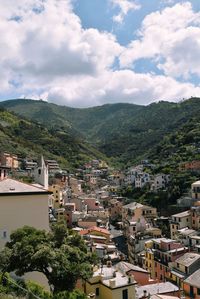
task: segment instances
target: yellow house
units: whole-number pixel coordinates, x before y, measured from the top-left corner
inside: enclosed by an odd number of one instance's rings
[[[49,186],[49,191],[53,193],[53,207],[54,209],[58,209],[62,206],[63,202],[62,195],[62,190],[61,186],[57,185],[51,185],[53,186]]]
[[[153,241],[149,240],[150,241],[145,242],[145,256],[144,265],[143,265],[145,269],[149,271],[152,278],[155,278],[155,269],[154,258],[154,254],[152,250],[153,246]]]
[[[92,298],[101,299],[135,299],[135,286],[136,282],[133,276],[129,276],[125,274],[108,264],[107,266],[100,267],[95,269],[92,278],[86,281],[82,281],[82,289],[86,294]]]

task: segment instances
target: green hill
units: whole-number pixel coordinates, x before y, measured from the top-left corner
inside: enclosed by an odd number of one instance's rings
[[[28,157],[37,159],[42,153],[45,158],[55,159],[60,163],[62,167],[70,168],[74,168],[87,161],[93,158],[105,158],[97,150],[85,142],[79,137],[71,133],[71,131],[65,128],[51,128],[33,121],[23,118],[1,108],[0,111],[0,147],[1,151],[6,151],[17,154],[20,158]]]
[[[50,129],[55,128],[65,130],[77,138],[83,138],[93,146],[116,162],[123,164],[130,164],[143,158],[154,156],[157,147],[162,141],[164,137],[179,130],[188,121],[193,118],[200,119],[200,103],[199,98],[194,98],[178,103],[172,103],[163,101],[146,106],[142,106],[129,104],[109,104],[97,107],[81,109],[67,107],[41,101],[26,100],[22,99],[6,101],[0,103],[4,107],[20,115],[41,123]]]

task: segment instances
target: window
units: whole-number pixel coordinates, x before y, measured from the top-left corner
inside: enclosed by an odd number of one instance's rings
[[[128,299],[128,289],[126,289],[122,291],[122,299]]]
[[[7,237],[7,231],[3,231],[3,239],[6,239]]]
[[[96,288],[96,296],[99,296],[99,288]]]
[[[197,295],[200,295],[200,288],[197,288]]]

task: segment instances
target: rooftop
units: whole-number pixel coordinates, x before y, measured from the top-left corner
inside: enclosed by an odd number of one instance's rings
[[[103,234],[110,235],[110,233],[107,229],[101,228],[94,226],[92,227],[91,227],[87,229],[85,229],[81,231],[80,232],[81,235],[85,235],[95,231]]]
[[[132,270],[133,271],[141,272],[146,273],[147,273],[149,272],[144,269],[138,266],[136,266],[130,263],[126,262],[124,262],[122,261],[115,265],[116,269],[120,270],[122,272],[128,273],[127,272]]]
[[[181,218],[182,217],[186,217],[190,215],[190,210],[188,210],[186,211],[172,215],[172,217],[176,217]]]
[[[122,207],[124,208],[134,210],[138,208],[140,208],[145,207],[145,206],[141,204],[136,202],[133,202],[128,204]]]
[[[147,291],[147,294],[153,295],[158,294],[170,293],[171,292],[178,291],[179,289],[178,287],[170,282],[163,282],[154,284],[148,285],[146,285],[138,287],[136,287],[137,295],[138,293],[138,298],[142,298],[144,294],[144,291]]]
[[[191,185],[194,186],[199,186],[200,184],[200,180],[199,180],[195,182]]]
[[[112,266],[111,267],[103,266],[103,268],[99,268],[93,273],[93,277],[96,277],[101,276],[102,283],[107,286],[109,287],[111,286],[110,283],[114,281],[113,286],[112,288],[116,288],[125,286],[131,283],[128,282],[128,276],[123,273],[119,271],[116,271],[116,268]],[[133,280],[132,284],[133,284],[137,283]]]
[[[185,280],[185,283],[187,283],[192,286],[199,288],[200,286],[200,269],[196,271]]]
[[[189,235],[197,233],[198,232],[192,229],[190,229],[186,227],[186,228],[179,229],[178,232],[181,234],[186,236]]]
[[[8,194],[8,193],[12,194],[21,193],[45,193],[49,192],[43,188],[29,184],[12,179],[8,178],[5,179],[1,181],[0,182],[0,194]]]
[[[188,252],[190,253],[186,253],[182,256],[177,259],[176,258],[176,262],[187,267],[191,265],[195,262],[200,259],[200,255],[196,253]]]

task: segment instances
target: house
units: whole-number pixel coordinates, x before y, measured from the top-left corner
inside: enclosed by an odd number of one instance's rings
[[[54,209],[58,209],[63,205],[62,190],[61,186],[59,185],[51,185],[53,186],[49,186],[49,191],[53,193],[53,207]]]
[[[159,228],[151,227],[150,228],[146,228],[143,232],[139,232],[134,235],[130,235],[127,241],[128,247],[128,255],[129,259],[132,263],[136,263],[138,264],[140,263],[139,258],[139,254],[144,251],[145,247],[145,243],[149,240],[152,240],[152,238],[160,238],[161,236],[161,231]]]
[[[8,167],[12,169],[16,169],[19,168],[19,163],[17,155],[9,154],[11,153],[1,152],[0,155],[0,165]]]
[[[175,240],[164,238],[158,238],[156,239],[152,239],[151,241],[147,241],[145,244],[145,254],[144,267],[151,273],[151,277],[160,281],[164,281],[166,276],[167,276],[169,265],[170,263],[175,261],[175,260],[186,252],[187,252],[187,248],[186,248],[180,243],[175,241]]]
[[[177,231],[176,238],[178,240],[183,244],[186,246],[190,246],[189,247],[193,246],[192,243],[192,236],[196,236],[197,235],[197,231],[192,229],[190,229],[186,227],[187,228],[183,228]]]
[[[183,287],[183,282],[185,278],[186,278],[200,268],[200,255],[196,253],[190,252],[188,252],[183,255],[175,260],[173,264],[172,264],[170,268],[171,268],[170,275],[168,276],[169,280],[176,284],[177,285],[181,288]]]
[[[82,280],[81,287],[83,291],[87,294],[89,298],[108,299],[136,299],[135,290],[135,286],[136,282],[132,275],[127,275],[119,270],[112,266],[110,262],[107,262],[107,264],[100,267],[95,267],[92,278],[86,280]]]
[[[116,220],[120,218],[121,218],[122,208],[122,202],[119,201],[115,198],[114,198],[110,200],[109,205],[109,215],[111,220]]]
[[[200,206],[196,205],[196,206],[191,207],[191,214],[192,220],[191,218],[192,224],[192,228],[195,230],[199,230],[200,228]],[[198,203],[200,202],[196,202],[196,204]]]
[[[183,285],[183,289],[185,293],[186,297],[184,298],[189,299],[191,298],[196,299],[200,299],[200,269],[199,269],[192,274],[186,279],[184,280]]]
[[[98,237],[102,237],[105,239],[101,239],[101,241],[99,242],[105,243],[109,243],[110,241],[111,236],[110,232],[106,229],[95,226],[94,226],[92,227],[91,227],[87,229],[82,230],[78,233],[82,236],[90,236],[90,238],[94,239],[94,242]]]
[[[6,178],[7,178],[8,174],[8,170],[9,172],[10,168],[5,166],[0,166],[0,180],[2,180]]]
[[[162,189],[166,188],[169,182],[170,176],[165,174],[158,174],[154,176],[152,181],[151,182],[151,186],[150,190],[155,192],[161,189]]]
[[[161,282],[163,283],[159,283],[147,285],[136,287],[137,298],[139,299],[143,299],[152,298],[149,296],[161,294],[164,295],[179,295],[179,288],[175,285],[170,282]]]
[[[1,234],[0,243],[0,247],[1,249],[8,240],[12,231],[17,229],[26,225],[32,226],[38,229],[42,229],[49,230],[48,205],[48,198],[49,192],[43,188],[36,187],[32,185],[27,184],[8,178],[0,181],[0,230]]]
[[[135,188],[143,188],[146,184],[150,182],[150,177],[149,173],[145,173],[141,172],[143,173],[138,173],[135,179]]]
[[[171,238],[174,239],[176,237],[177,231],[183,228],[189,227],[187,228],[192,228],[191,217],[191,212],[192,211],[188,210],[177,214],[175,214],[171,216],[170,229]]]
[[[45,160],[45,162],[48,168],[49,173],[52,174],[53,174],[60,171],[61,170],[57,161],[53,160]]]
[[[126,273],[128,275],[132,275],[137,283],[137,284],[141,286],[143,285],[152,284],[156,282],[156,281],[150,278],[150,273],[146,270],[140,267],[124,261],[121,261],[115,265],[116,269],[119,269],[122,273]]]
[[[28,184],[23,183],[9,178],[4,178],[6,179],[0,181],[0,250],[4,247],[5,243],[10,240],[10,235],[13,231],[26,225],[39,229],[49,231],[49,214],[48,199],[49,193],[46,189]],[[46,281],[45,276],[37,272],[32,272],[24,276],[28,279],[34,280],[48,288],[47,279]]]
[[[197,181],[191,184],[193,185],[191,187],[192,191],[192,198],[195,200],[200,200],[200,180],[198,181]]]
[[[141,227],[141,229],[139,228],[137,229],[139,230],[143,229],[143,231],[146,227],[147,222],[151,223],[153,219],[157,217],[157,209],[152,207],[135,202],[133,202],[129,204],[122,207],[122,223],[125,236],[128,237],[134,232],[134,228],[133,227]],[[132,225],[132,229],[131,228]]]

